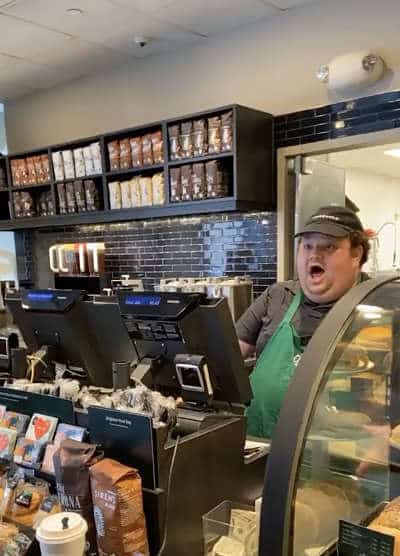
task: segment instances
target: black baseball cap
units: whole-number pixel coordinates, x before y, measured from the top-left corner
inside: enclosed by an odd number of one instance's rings
[[[313,214],[299,232],[294,235],[297,237],[307,233],[318,233],[335,237],[346,237],[353,231],[365,232],[361,223],[361,222],[356,214],[351,209],[341,206],[331,205],[329,206],[321,207],[317,212]]]

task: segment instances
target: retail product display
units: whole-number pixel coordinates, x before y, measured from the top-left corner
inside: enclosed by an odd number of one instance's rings
[[[14,450],[17,438],[17,431],[4,427],[0,427],[0,458],[9,459],[11,458]]]
[[[111,141],[107,144],[109,159],[110,170],[115,170],[135,168],[156,164],[160,164],[164,162],[163,149],[163,141],[161,130],[141,136],[133,137],[128,137],[118,140]]]
[[[201,200],[208,198],[217,198],[226,197],[229,192],[230,177],[223,164],[219,161],[210,161],[206,163],[198,163],[191,165],[184,165],[180,167],[170,169],[170,196],[172,202],[183,201]]]
[[[58,204],[60,214],[74,213],[78,212],[95,211],[100,209],[100,200],[97,186],[93,180],[75,180],[77,181],[57,184]]]
[[[15,430],[16,430],[18,434],[22,434],[26,431],[29,421],[29,416],[19,413],[10,411],[6,411],[3,417],[0,422],[0,426]]]
[[[33,197],[31,193],[27,191],[22,191],[20,192],[14,192],[13,195],[14,213],[16,218],[22,217],[43,216],[50,216],[55,214],[53,199],[51,191],[42,192]]]
[[[91,488],[94,507],[94,515],[96,527],[98,547],[102,554],[118,554],[118,556],[128,556],[137,553],[148,556],[149,552],[143,506],[141,480],[136,470],[128,467],[110,459],[106,458],[90,467]]]
[[[8,556],[23,556],[27,554],[32,544],[32,539],[28,537],[25,533],[21,532],[16,525],[10,523],[2,522],[0,524],[0,547],[1,553]]]
[[[66,438],[61,444],[58,450],[53,457],[56,479],[57,491],[63,510],[77,512],[84,518],[88,525],[87,540],[89,544],[88,555],[96,555],[97,551],[96,546],[96,533],[94,520],[92,498],[90,488],[90,480],[89,471],[91,466],[98,462],[101,458],[95,445],[77,442]]]
[[[13,459],[15,463],[28,465],[29,466],[38,466],[42,460],[44,449],[44,444],[28,438],[24,437],[20,437],[17,441],[14,453]]]
[[[136,176],[129,180],[119,182],[114,180],[108,184],[110,200],[110,208],[115,209],[141,207],[144,206],[161,205],[165,203],[165,192],[164,177],[163,173],[157,173],[150,177]]]
[[[13,186],[34,185],[50,182],[50,171],[48,155],[38,155],[30,157],[17,159],[12,159],[10,162]]]
[[[34,414],[31,419],[29,426],[26,433],[26,438],[35,441],[42,443],[50,442],[53,438],[57,425],[58,419],[48,416],[40,414]]]
[[[52,153],[52,157],[55,180],[60,181],[98,174],[102,172],[101,151],[99,142],[94,142],[84,147],[71,150],[56,151]]]
[[[233,115],[231,110],[218,116],[187,121],[169,126],[168,130],[169,140],[169,150],[170,160],[176,160],[201,156],[208,154],[216,154],[231,151],[233,147]]]

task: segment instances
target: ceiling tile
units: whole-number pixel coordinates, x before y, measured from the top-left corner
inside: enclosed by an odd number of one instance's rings
[[[119,6],[136,9],[145,13],[154,13],[170,4],[175,0],[110,0],[111,3],[117,6]]]
[[[267,5],[258,0],[217,0],[203,0],[200,2],[197,0],[175,0],[172,4],[158,10],[157,15],[160,19],[171,22],[191,30],[208,36],[215,33],[225,31],[246,24],[254,22],[265,17],[279,13],[279,9]]]

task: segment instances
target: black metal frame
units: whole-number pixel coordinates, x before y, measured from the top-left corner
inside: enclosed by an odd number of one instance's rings
[[[293,497],[301,458],[308,428],[320,390],[325,378],[327,365],[346,324],[350,319],[355,308],[372,292],[385,284],[399,279],[400,275],[393,275],[389,277],[370,279],[353,288],[337,302],[335,306],[319,326],[303,355],[288,389],[272,441],[271,453],[268,460],[265,477],[261,520],[259,556],[291,556],[293,552],[292,533],[293,509]]]

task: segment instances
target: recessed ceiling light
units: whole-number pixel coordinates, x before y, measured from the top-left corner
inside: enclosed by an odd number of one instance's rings
[[[81,15],[83,14],[83,10],[79,8],[70,8],[65,11],[70,15]]]
[[[400,148],[395,148],[393,149],[392,149],[384,151],[384,154],[390,156],[400,158]]]

